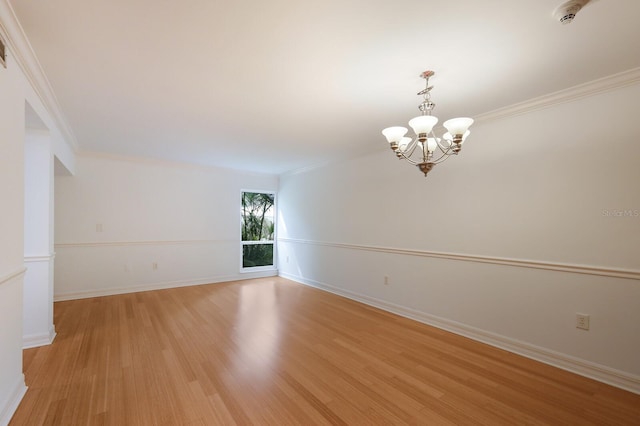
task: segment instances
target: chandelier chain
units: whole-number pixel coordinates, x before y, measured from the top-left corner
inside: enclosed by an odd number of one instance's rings
[[[425,80],[425,89],[417,93],[423,96],[423,101],[418,107],[422,115],[431,115],[433,109],[436,105],[431,100],[431,91],[433,88],[433,86],[429,86],[429,80],[430,76],[422,76]]]

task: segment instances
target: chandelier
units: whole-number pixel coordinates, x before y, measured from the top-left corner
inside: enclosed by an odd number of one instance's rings
[[[447,120],[443,124],[447,131],[440,138],[435,135],[433,128],[438,122],[438,118],[430,114],[436,105],[431,100],[431,91],[434,87],[429,85],[429,78],[435,75],[434,71],[427,70],[420,74],[421,78],[425,79],[425,89],[416,94],[424,97],[418,108],[422,114],[412,119],[408,123],[416,134],[416,138],[404,137],[409,129],[398,126],[386,128],[381,132],[386,138],[397,157],[417,166],[422,173],[426,176],[436,164],[443,162],[451,156],[459,153],[465,140],[470,133],[469,129],[474,119],[464,117]]]

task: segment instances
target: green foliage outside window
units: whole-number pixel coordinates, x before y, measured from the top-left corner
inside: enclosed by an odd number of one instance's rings
[[[269,266],[273,265],[273,244],[258,244],[254,245],[243,245],[243,268],[263,266]]]
[[[242,241],[273,241],[275,228],[273,218],[274,194],[262,193],[242,192]]]
[[[242,192],[241,219],[242,223],[241,234],[242,242],[257,241],[273,241],[275,232],[274,215],[273,211],[275,199],[275,195],[268,193]],[[243,244],[243,267],[269,266],[273,265],[273,243],[267,243],[263,244]]]

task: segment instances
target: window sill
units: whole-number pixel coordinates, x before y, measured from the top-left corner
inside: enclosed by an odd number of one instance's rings
[[[278,268],[275,266],[263,266],[259,267],[255,267],[241,268],[240,271],[241,275],[243,273],[264,272],[278,271]]]

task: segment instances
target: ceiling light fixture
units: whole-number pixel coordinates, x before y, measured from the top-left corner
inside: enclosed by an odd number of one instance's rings
[[[421,78],[425,79],[425,89],[416,94],[424,97],[418,108],[422,113],[408,122],[416,134],[415,138],[404,137],[409,129],[399,126],[387,128],[381,131],[389,143],[391,148],[399,159],[404,159],[418,167],[425,177],[435,165],[444,161],[452,155],[457,155],[460,151],[464,142],[470,133],[468,129],[473,123],[473,119],[465,117],[447,120],[443,124],[447,131],[441,138],[435,135],[433,128],[438,122],[438,118],[430,114],[436,105],[431,100],[431,91],[434,87],[429,85],[429,78],[435,75],[434,71],[427,70],[420,74]]]

